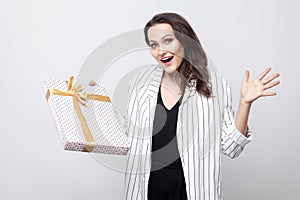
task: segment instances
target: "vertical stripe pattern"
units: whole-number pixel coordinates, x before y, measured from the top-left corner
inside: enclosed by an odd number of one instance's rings
[[[231,92],[230,87],[223,77],[214,72],[210,72],[210,78],[213,94],[213,98],[207,98],[197,93],[194,88],[186,88],[178,111],[177,134],[178,149],[182,162],[186,185],[188,200],[222,200],[221,175],[221,153],[233,158],[237,157],[242,151],[246,144],[250,142],[252,138],[250,132],[248,133],[249,137],[246,137],[236,129],[234,122],[234,113],[232,107]],[[131,146],[127,156],[125,179],[125,187],[124,200],[147,200],[148,181],[149,181],[151,161],[151,144],[153,123],[154,115],[158,92],[163,70],[159,65],[152,65],[143,67],[130,81],[129,92],[129,100],[127,106],[127,112],[124,119],[128,137]]]

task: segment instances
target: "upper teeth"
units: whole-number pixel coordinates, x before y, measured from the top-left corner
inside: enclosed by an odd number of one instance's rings
[[[164,61],[170,58],[168,57],[161,59],[164,60]]]

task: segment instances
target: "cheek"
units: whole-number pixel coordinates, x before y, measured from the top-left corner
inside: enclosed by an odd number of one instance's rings
[[[173,53],[175,54],[183,57],[184,56],[183,53],[183,48],[181,44],[178,43],[174,43],[170,45],[168,49],[168,51]]]
[[[180,65],[184,57],[184,49],[181,45],[181,48],[180,46],[176,53],[176,60],[178,67]]]
[[[178,55],[183,58],[185,57],[185,53],[184,48],[183,46],[180,46],[179,50]]]
[[[158,51],[153,49],[151,49],[150,52],[152,56],[156,59],[158,58]]]
[[[182,57],[177,55],[176,57],[176,61],[178,66],[178,68],[181,63],[183,59]]]

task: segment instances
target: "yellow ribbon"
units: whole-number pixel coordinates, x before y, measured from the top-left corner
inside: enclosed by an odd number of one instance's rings
[[[85,141],[85,145],[86,145],[82,151],[85,152],[91,152],[93,149],[95,145],[94,143],[94,139],[89,128],[85,119],[79,106],[79,103],[84,106],[86,106],[85,101],[89,99],[98,101],[111,102],[109,97],[95,94],[80,93],[82,92],[82,86],[80,85],[76,87],[75,86],[75,81],[73,76],[71,76],[69,80],[70,81],[66,81],[67,85],[67,91],[65,91],[54,89],[48,89],[46,95],[47,102],[48,100],[50,95],[71,96],[72,96],[73,102],[73,106],[80,121]]]

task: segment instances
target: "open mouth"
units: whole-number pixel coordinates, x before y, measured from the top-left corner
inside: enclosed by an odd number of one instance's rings
[[[170,62],[173,58],[175,56],[167,56],[169,57],[165,57],[161,59],[161,62],[166,63]]]

